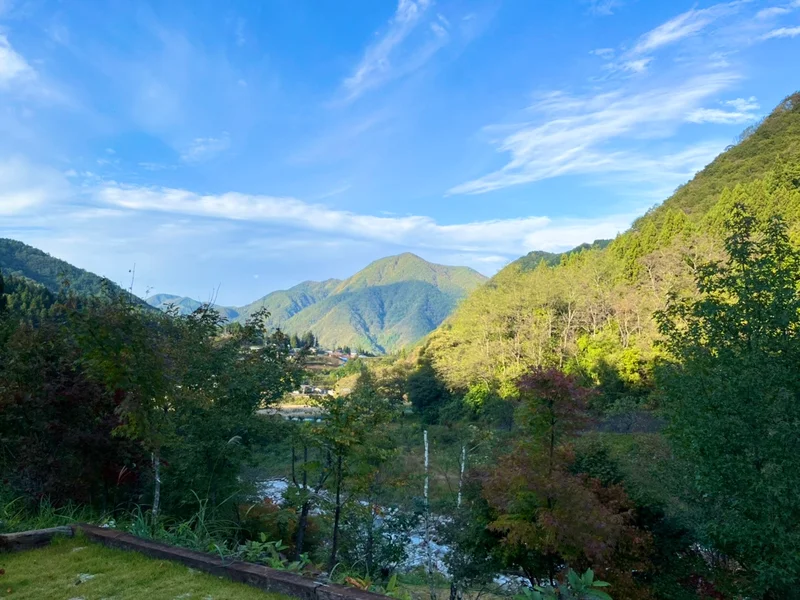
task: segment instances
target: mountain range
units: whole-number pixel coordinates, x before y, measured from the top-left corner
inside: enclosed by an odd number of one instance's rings
[[[377,260],[347,279],[329,279],[321,282],[305,281],[287,290],[275,291],[249,304],[239,307],[214,306],[231,321],[244,322],[257,311],[264,309],[270,313],[269,325],[291,334],[302,334],[310,330],[324,347],[351,347],[379,353],[395,351],[414,343],[435,329],[452,311],[460,300],[487,279],[473,269],[432,264],[410,252]],[[167,294],[158,294],[146,299],[150,305],[162,309],[172,304],[183,314],[192,312],[203,303],[194,299]]]
[[[409,252],[375,261],[345,280],[306,281],[286,290],[274,291],[251,303],[240,307],[214,306],[228,321],[243,323],[257,311],[264,309],[269,313],[268,325],[290,334],[312,332],[324,347],[352,347],[376,353],[392,352],[415,343],[436,328],[455,308],[459,301],[484,282],[487,278],[470,268],[432,264]],[[118,285],[16,240],[0,238],[0,272],[20,282],[38,286],[52,294],[58,294],[67,286],[74,293],[87,296],[124,292]],[[172,307],[180,314],[190,314],[205,303],[199,300],[174,294],[158,293],[139,303],[162,310]]]

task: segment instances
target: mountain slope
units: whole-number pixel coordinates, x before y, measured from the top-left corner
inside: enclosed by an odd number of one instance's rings
[[[305,331],[313,331],[324,347],[349,346],[376,352],[391,352],[416,342],[440,324],[452,311],[460,300],[484,282],[486,277],[467,267],[451,267],[430,263],[409,252],[375,261],[351,277],[337,284],[327,297],[295,314],[282,325],[286,332],[299,334]]]
[[[670,211],[681,210],[692,220],[699,219],[712,208],[725,188],[733,188],[738,184],[761,178],[781,164],[795,166],[800,164],[800,91],[786,98],[759,125],[749,128],[743,133],[739,143],[730,147],[696,175],[692,180],[677,189],[671,197],[637,221],[631,229],[638,230],[649,220],[660,222]]]
[[[335,279],[331,279],[321,282],[305,281],[287,290],[275,291],[249,304],[237,309],[239,313],[239,320],[245,320],[258,310],[266,309],[270,314],[270,324],[277,327],[282,325],[295,314],[312,305],[328,297],[342,281]]]
[[[694,270],[698,264],[722,257],[723,224],[735,203],[742,204],[762,222],[777,214],[784,218],[794,239],[800,243],[800,94],[794,94],[779,105],[757,128],[748,131],[737,145],[728,149],[661,205],[649,211],[610,244],[584,248],[556,258],[533,254],[511,264],[462,302],[452,316],[428,338],[425,349],[437,370],[453,388],[465,389],[477,386],[503,394],[511,392],[513,379],[532,366],[555,366],[579,373],[601,388],[609,401],[629,401],[645,394],[651,382],[653,361],[658,352],[654,312],[664,307],[671,294],[694,294]]]
[[[0,237],[0,269],[4,273],[18,277],[22,277],[45,286],[51,293],[57,293],[62,290],[63,284],[67,282],[71,291],[79,295],[90,296],[102,294],[105,290],[115,293],[123,293],[122,289],[111,281],[51,256],[40,250],[15,240]]]
[[[284,324],[284,330],[291,332],[313,331],[323,347],[341,347],[346,346],[380,352],[393,351],[416,342],[438,326],[455,308],[459,297],[453,292],[445,293],[434,285],[423,281],[400,281],[386,285],[369,286],[335,294],[297,314]]]

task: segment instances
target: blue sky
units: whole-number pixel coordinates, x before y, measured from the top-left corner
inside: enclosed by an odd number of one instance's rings
[[[266,0],[262,2],[164,2],[0,0],[0,236],[16,238],[126,285],[136,264],[135,292],[168,292],[206,299],[218,285],[221,304],[241,304],[303,280],[347,276],[376,258],[409,250],[437,263],[470,265],[488,275],[530,249],[561,250],[624,230],[635,217],[664,198],[800,85],[800,0],[711,2],[634,0]]]

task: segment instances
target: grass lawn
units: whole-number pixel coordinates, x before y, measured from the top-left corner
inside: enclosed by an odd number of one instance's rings
[[[6,572],[0,576],[0,598],[64,600],[263,600],[290,600],[285,596],[267,593],[251,587],[190,569],[177,563],[152,559],[138,553],[106,548],[80,537],[55,539],[51,545],[41,549],[0,555],[0,568]]]

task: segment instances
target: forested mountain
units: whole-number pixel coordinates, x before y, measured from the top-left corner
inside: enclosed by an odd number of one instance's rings
[[[635,222],[632,228],[606,246],[603,242],[557,257],[534,253],[509,265],[462,303],[458,309],[427,341],[425,351],[450,388],[485,393],[507,393],[516,377],[534,365],[555,366],[578,374],[600,387],[605,402],[644,402],[650,393],[654,360],[658,350],[654,343],[657,336],[652,313],[665,307],[670,294],[694,294],[693,279],[698,265],[721,256],[722,225],[736,203],[742,203],[760,221],[779,214],[787,221],[793,239],[800,240],[800,93],[787,98],[756,128],[749,129],[735,146],[729,148],[670,198]]]
[[[413,254],[405,253],[375,261],[346,280],[330,279],[322,282],[306,281],[289,289],[273,292],[250,304],[239,308],[215,307],[231,320],[244,321],[258,310],[265,309],[270,313],[269,326],[279,328],[288,333],[300,335],[312,331],[322,346],[360,348],[373,352],[390,352],[416,342],[438,326],[452,311],[460,300],[484,281],[485,277],[470,268],[444,266],[430,263]],[[172,303],[184,314],[194,310],[202,304],[194,299],[159,293],[147,300],[151,305],[162,309]]]
[[[285,329],[290,332],[313,331],[324,347],[349,347],[381,352],[396,350],[414,343],[436,328],[455,308],[460,296],[445,294],[433,284],[420,281],[405,281],[383,285],[371,286],[335,294],[295,315],[284,324]]]
[[[12,239],[0,238],[0,270],[5,274],[24,278],[42,285],[52,293],[57,293],[62,290],[66,282],[71,291],[79,295],[90,296],[101,294],[105,291],[116,292],[122,292],[121,288],[112,282],[106,279],[54,257],[38,249]]]
[[[313,331],[324,347],[347,346],[380,352],[389,352],[414,343],[434,329],[452,312],[459,300],[482,283],[485,278],[474,270],[464,267],[449,267],[430,263],[413,254],[405,253],[376,261],[346,280],[337,283],[329,295],[286,321],[283,327],[290,332]]]
[[[328,297],[342,281],[337,279],[329,279],[323,282],[307,281],[303,282],[287,290],[281,290],[273,292],[249,304],[237,309],[240,314],[240,320],[245,320],[258,310],[266,309],[270,314],[272,325],[280,325],[297,313],[310,306]]]

